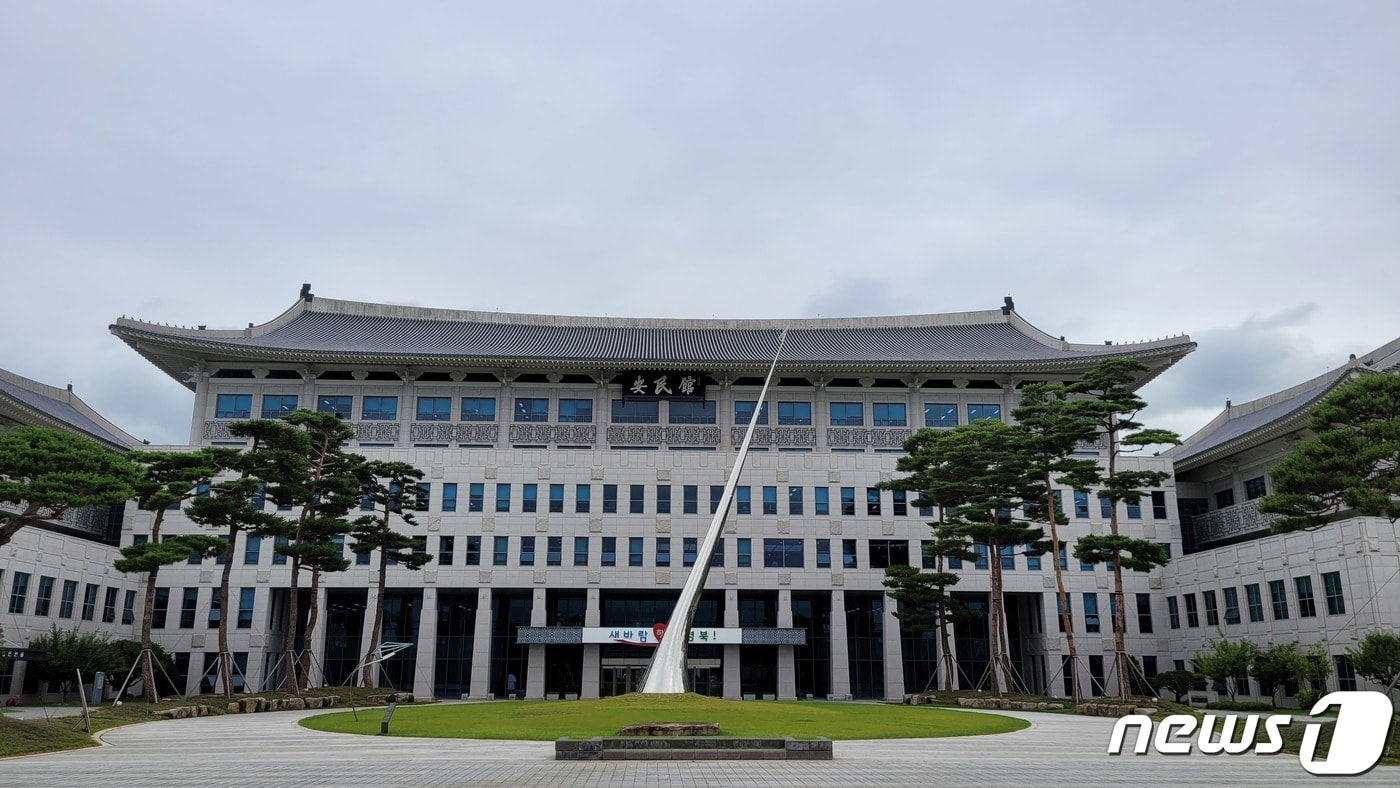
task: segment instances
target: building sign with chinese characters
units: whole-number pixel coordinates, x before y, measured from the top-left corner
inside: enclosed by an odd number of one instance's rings
[[[621,383],[623,399],[682,399],[705,400],[705,373],[692,371],[631,370],[619,373],[617,381]]]
[[[641,646],[654,646],[659,643],[657,628],[661,628],[664,637],[664,627],[657,627],[584,627],[582,631],[582,643],[616,643]],[[689,642],[698,645],[736,645],[742,643],[742,628],[697,628],[690,629]]]

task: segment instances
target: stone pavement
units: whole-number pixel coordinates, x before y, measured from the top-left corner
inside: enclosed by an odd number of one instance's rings
[[[532,742],[372,737],[324,733],[300,728],[297,721],[320,711],[263,713],[153,722],[110,730],[101,735],[106,747],[0,760],[0,785],[89,788],[180,786],[406,786],[619,786],[839,786],[843,788],[911,786],[1061,786],[1189,785],[1276,786],[1317,781],[1302,769],[1296,756],[1215,756],[1105,755],[1113,720],[1023,712],[1005,713],[1032,721],[1030,729],[1007,734],[960,738],[836,742],[834,761],[666,762],[555,762],[551,742]],[[1365,776],[1333,779],[1336,786],[1400,785],[1400,767],[1379,767]]]

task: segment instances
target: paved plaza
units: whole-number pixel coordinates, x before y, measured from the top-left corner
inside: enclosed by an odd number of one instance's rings
[[[280,712],[153,722],[110,730],[101,735],[102,748],[0,760],[0,785],[89,788],[180,786],[402,786],[416,788],[467,785],[492,786],[842,786],[1074,786],[1185,785],[1272,786],[1315,782],[1293,755],[1265,756],[1109,756],[1104,753],[1113,720],[1034,713],[1012,713],[1033,723],[1028,730],[991,736],[915,740],[837,741],[834,762],[555,762],[552,743],[352,736],[311,731],[298,726],[298,720],[317,712]],[[1334,785],[1400,785],[1400,767],[1379,767],[1365,776],[1333,779]]]

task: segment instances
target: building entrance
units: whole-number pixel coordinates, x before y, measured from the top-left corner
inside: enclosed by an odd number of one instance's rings
[[[602,667],[599,690],[601,697],[610,697],[639,691],[642,687],[646,666],[624,665]]]

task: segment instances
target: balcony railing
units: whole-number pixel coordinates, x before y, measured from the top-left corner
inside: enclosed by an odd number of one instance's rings
[[[1270,523],[1277,515],[1261,513],[1258,509],[1258,501],[1248,501],[1194,516],[1191,521],[1196,544],[1202,546],[1229,540],[1235,540],[1240,538],[1266,535],[1270,530]]]

